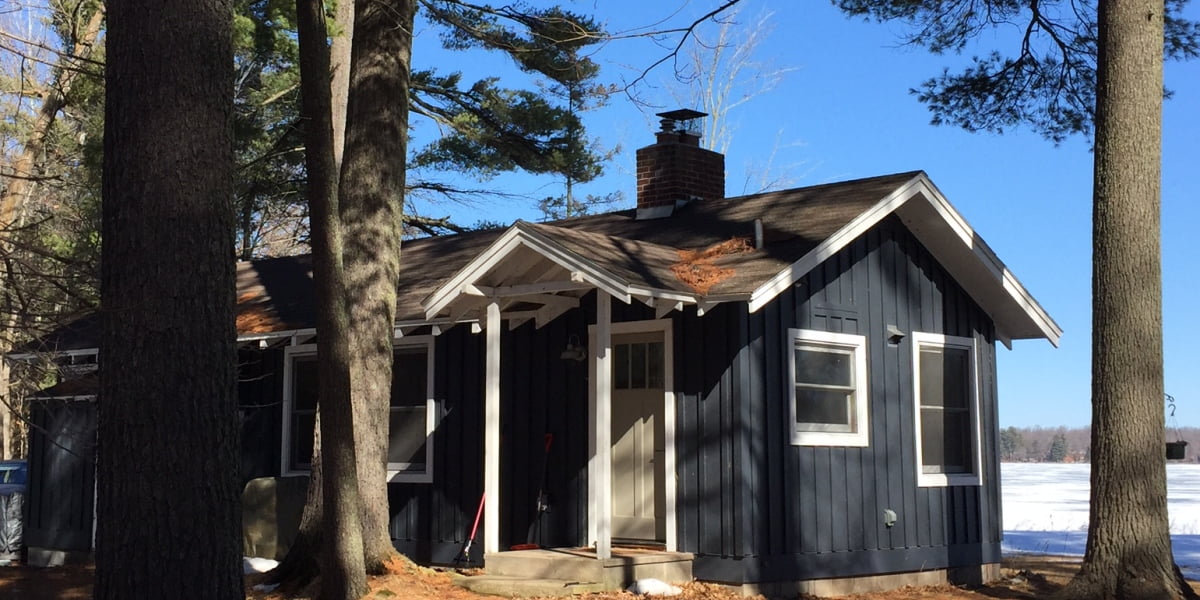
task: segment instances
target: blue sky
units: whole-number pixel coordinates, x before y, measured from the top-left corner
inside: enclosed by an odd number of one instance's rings
[[[802,186],[922,168],[1066,332],[1058,349],[1043,341],[1019,341],[999,352],[1001,426],[1079,426],[1090,422],[1090,239],[1092,160],[1087,141],[1077,137],[1057,146],[1028,131],[1013,131],[1000,136],[929,125],[929,112],[907,91],[945,67],[963,63],[965,57],[929,55],[924,49],[899,46],[903,24],[876,24],[847,19],[828,3],[743,0],[742,21],[750,21],[764,10],[774,11],[773,30],[760,46],[756,59],[794,69],[775,90],[746,103],[729,116],[738,125],[727,158],[727,195],[739,195],[747,164],[775,155],[774,164]],[[1163,257],[1166,390],[1178,400],[1177,424],[1200,426],[1200,314],[1191,303],[1200,296],[1194,239],[1200,219],[1195,174],[1200,157],[1200,62],[1167,64],[1166,81],[1175,94],[1164,106],[1163,175]],[[605,108],[586,115],[590,134],[606,147],[622,147],[604,176],[584,189],[598,194],[623,189],[629,206],[634,199],[633,150],[651,142],[658,111],[677,107],[667,89],[672,73],[668,66],[652,73],[639,92],[662,106],[641,108],[620,94]],[[481,184],[494,190],[527,195],[530,201],[508,199],[465,205],[445,203],[419,207],[428,216],[451,216],[459,222],[539,220],[535,198],[562,193],[551,179],[506,176]],[[717,4],[716,0],[682,2],[591,1],[568,3],[576,11],[591,13],[613,32],[652,23],[679,11],[672,22],[681,23]],[[439,51],[433,32],[419,32],[414,61],[419,68],[435,60],[441,70],[461,70],[468,78],[492,75],[511,76],[512,68],[500,57]],[[602,82],[627,81],[665,52],[644,40],[611,42],[597,53]],[[984,40],[991,45],[1007,41],[1004,32]],[[1193,2],[1189,16],[1200,20],[1200,11]],[[985,53],[991,46],[982,45],[965,52]],[[432,132],[418,125],[416,139]]]

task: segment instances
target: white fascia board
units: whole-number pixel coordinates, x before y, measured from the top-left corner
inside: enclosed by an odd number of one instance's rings
[[[879,202],[845,225],[816,247],[753,291],[748,302],[750,313],[755,312],[767,304],[779,294],[793,285],[819,265],[845,247],[893,212],[918,193],[923,176],[918,176],[902,185],[886,196]]]
[[[1015,304],[1019,307],[1042,334],[1053,346],[1058,347],[1063,330],[1033,297],[982,238],[977,235],[962,215],[958,213],[935,185],[923,174],[919,177],[922,195],[943,219],[964,245],[987,270],[992,276],[997,284]],[[1011,339],[1005,345],[1010,346]]]
[[[958,247],[934,248],[924,238],[922,242],[936,254],[938,250],[971,253],[979,267],[985,270],[999,289],[1016,305],[1051,344],[1057,347],[1062,333],[1061,329],[961,215],[947,200],[925,174],[921,173],[899,187],[865,212],[840,229],[811,251],[752,292],[749,302],[749,311],[754,312],[766,305],[780,293],[794,284],[823,262],[848,245],[868,230],[915,198],[926,203],[939,218],[933,226],[944,226],[962,245]],[[1005,333],[1003,323],[997,323],[998,337],[1010,344],[1012,338]],[[979,297],[977,291],[971,296]]]
[[[701,299],[699,295],[652,288],[631,287],[628,292],[633,296],[639,297],[645,303],[649,306],[654,306],[655,303],[660,300],[671,302],[680,302],[692,304],[696,303]]]
[[[459,295],[463,293],[466,285],[475,281],[519,245],[519,239],[522,234],[521,230],[517,225],[513,225],[479,255],[474,258],[421,303],[428,318],[433,318]]]
[[[514,227],[519,227],[525,235],[525,245],[572,273],[573,278],[575,273],[581,274],[585,282],[589,283],[627,304],[631,302],[630,286],[628,282],[608,272],[577,254],[564,249],[560,245],[527,226],[524,222],[518,221]]]
[[[562,248],[551,240],[539,234],[519,220],[487,248],[473,259],[421,303],[428,317],[433,318],[465,291],[513,252],[521,246],[527,247],[572,273],[572,279],[578,273],[583,281],[603,290],[626,303],[630,302],[629,284],[576,254]]]
[[[45,352],[15,353],[5,355],[5,358],[11,361],[15,361],[35,359],[49,356],[54,357],[81,356],[98,355],[99,348],[87,348],[64,351],[55,351],[49,350]]]

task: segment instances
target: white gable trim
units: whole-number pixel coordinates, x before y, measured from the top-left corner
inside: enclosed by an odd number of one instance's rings
[[[878,203],[852,220],[816,247],[753,291],[749,300],[749,312],[756,312],[785,290],[791,287],[813,269],[838,252],[878,223],[919,192],[918,185],[922,177],[916,177],[895,190]]]
[[[958,243],[947,242],[945,237],[917,231],[912,231],[939,260],[947,256],[969,257],[972,265],[983,278],[967,281],[953,273],[967,291],[996,320],[996,337],[1008,346],[1014,336],[1011,331],[1012,319],[1026,319],[1025,328],[1031,325],[1054,346],[1058,345],[1062,330],[955,209],[951,205],[925,174],[921,173],[899,187],[865,212],[848,223],[815,248],[752,292],[749,302],[750,313],[759,310],[818,266],[891,214],[899,212],[902,218],[931,210],[939,217],[930,224],[938,230],[934,234],[949,232]],[[999,303],[1006,303],[1019,309],[1018,314],[998,315],[988,307],[997,308]],[[981,300],[996,296],[999,291],[1003,298],[989,302]],[[905,207],[913,199],[924,204]]]
[[[461,295],[476,291],[474,284],[511,254],[523,246],[531,249],[557,265],[571,272],[573,281],[585,282],[610,294],[626,303],[631,301],[628,283],[578,255],[570,252],[535,231],[526,223],[517,221],[486,249],[470,261],[422,302],[427,318],[433,319]]]
[[[635,298],[643,300],[663,300],[678,303],[697,303],[699,295],[634,285],[582,256],[564,248],[552,239],[522,221],[517,221],[487,248],[470,261],[422,302],[427,318],[433,319],[463,295],[491,298],[534,293],[549,293],[594,287],[627,304]],[[479,286],[477,282],[521,247],[528,248],[571,273],[571,282],[532,283],[497,287]]]

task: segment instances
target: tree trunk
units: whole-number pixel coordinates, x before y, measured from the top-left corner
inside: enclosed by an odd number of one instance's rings
[[[1093,397],[1091,506],[1088,541],[1082,570],[1062,593],[1066,598],[1164,598],[1195,597],[1174,566],[1170,543],[1166,495],[1161,297],[1160,198],[1161,129],[1164,6],[1162,0],[1101,0],[1098,8],[1099,40],[1093,222]]]
[[[296,540],[279,566],[272,571],[270,581],[297,591],[318,575],[318,562],[323,540],[321,533],[323,517],[319,421],[320,417],[318,412],[317,429],[314,433],[314,447],[306,503],[303,510]],[[345,132],[346,108],[349,82],[350,54],[355,4],[354,0],[344,0],[337,3],[335,22],[340,29],[340,33],[332,38],[330,49],[329,67],[332,72],[330,105],[334,184],[340,171]],[[298,0],[298,10],[302,10],[300,6],[305,0]]]
[[[102,600],[136,598],[243,599],[234,317],[232,94],[232,8],[228,0],[180,0],[164,3],[111,0],[107,4],[107,60],[103,175],[101,303],[103,364],[100,374],[97,474],[97,536],[95,598]]]
[[[324,549],[320,554],[321,589],[319,597],[324,600],[347,600],[359,598],[367,592],[362,549],[362,533],[354,440],[354,419],[350,393],[350,360],[341,226],[337,214],[338,204],[331,115],[330,62],[323,8],[321,0],[297,0],[297,19],[300,50],[302,113],[305,124],[306,154],[317,312],[320,425],[321,448],[323,533]]]
[[[323,519],[323,494],[321,461],[320,412],[318,407],[315,424],[313,449],[306,500],[302,513],[296,537],[280,564],[270,572],[266,583],[280,584],[282,592],[289,593],[298,592],[312,581],[319,573],[319,566],[323,537],[322,533]]]
[[[338,35],[333,36],[330,46],[332,78],[331,76],[333,143],[333,149],[336,172],[340,174],[344,149],[348,98],[349,91],[352,48],[356,2],[352,0],[341,0],[337,2],[334,21],[339,29]]]
[[[408,115],[408,90],[414,6],[412,0],[384,0],[357,3],[353,36],[346,138],[340,183],[341,217],[346,236],[345,259],[351,334],[351,382],[356,422],[365,425],[356,430],[359,455],[359,487],[363,504],[363,542],[368,572],[381,572],[385,561],[396,554],[390,539],[386,468],[396,295],[398,281]]]

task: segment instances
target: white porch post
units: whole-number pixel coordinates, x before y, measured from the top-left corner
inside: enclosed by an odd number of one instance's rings
[[[611,296],[602,290],[597,290],[597,321],[595,329],[595,412],[593,416],[595,443],[595,450],[592,458],[594,479],[589,487],[591,504],[595,507],[596,525],[596,555],[598,559],[611,558],[612,536],[612,505],[611,374]]]
[[[499,306],[495,301],[486,306],[485,415],[484,492],[485,496],[483,549],[485,554],[499,552],[500,476],[500,336],[501,318]]]

